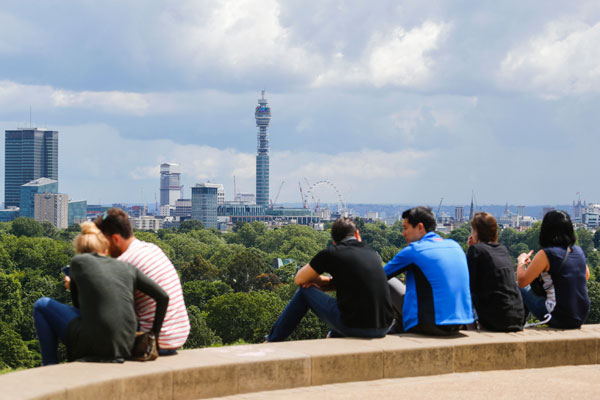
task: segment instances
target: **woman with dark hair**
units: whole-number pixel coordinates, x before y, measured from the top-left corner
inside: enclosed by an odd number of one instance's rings
[[[516,283],[514,265],[505,246],[497,243],[498,229],[496,220],[490,213],[480,212],[475,214],[471,222],[471,235],[468,242],[469,246],[467,257],[470,279],[470,286],[473,306],[476,313],[476,319],[484,329],[495,331],[513,332],[522,330],[524,312],[522,298]]]
[[[539,241],[541,249],[531,261],[532,252],[519,254],[517,269],[517,279],[520,286],[526,313],[530,312],[537,318],[541,320],[548,320],[551,327],[566,329],[577,329],[585,322],[589,312],[590,306],[586,282],[589,277],[589,272],[583,251],[579,246],[575,246],[576,239],[572,223],[568,214],[563,211],[550,211],[544,217],[540,230]],[[530,283],[540,275],[543,281],[543,287],[546,293],[545,297],[537,295],[531,290]]]

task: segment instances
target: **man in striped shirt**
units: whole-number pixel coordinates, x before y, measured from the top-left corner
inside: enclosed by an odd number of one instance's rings
[[[169,303],[158,341],[161,356],[162,355],[174,354],[185,342],[190,330],[190,326],[179,277],[172,263],[160,248],[155,244],[141,241],[134,237],[128,215],[120,208],[111,208],[97,218],[94,222],[109,241],[109,252],[112,257],[131,264],[143,272],[160,286],[169,296]],[[150,331],[152,327],[155,310],[155,300],[137,290],[135,297],[135,310],[141,330]]]

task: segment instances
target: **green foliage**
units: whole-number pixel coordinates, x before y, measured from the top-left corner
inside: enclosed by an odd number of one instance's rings
[[[186,220],[180,224],[179,229],[178,227],[178,232],[182,233],[186,233],[195,230],[201,230],[204,228],[203,223],[197,220]]]
[[[467,242],[469,237],[471,233],[471,228],[469,223],[466,223],[454,230],[448,235],[448,239],[454,240],[466,251],[468,247]]]
[[[221,338],[215,334],[215,332],[209,328],[205,321],[205,317],[198,307],[192,305],[187,308],[190,325],[190,333],[184,347],[188,349],[205,347],[222,344]]]
[[[44,231],[42,225],[34,220],[30,218],[22,217],[17,217],[12,223],[11,233],[18,237],[23,236],[34,237],[38,237],[42,236]]]
[[[259,250],[253,248],[249,248],[241,251],[234,255],[229,261],[225,267],[221,272],[223,281],[230,285],[236,292],[246,292],[257,288],[257,276],[263,273],[270,272],[271,268],[269,264],[266,260],[266,255]]]
[[[9,325],[0,321],[0,369],[4,369],[9,368],[13,369],[20,368],[30,368],[34,366],[36,358],[29,350],[27,346],[18,333],[13,330]]]
[[[576,231],[577,243],[582,249],[587,259],[587,257],[595,250],[594,245],[594,241],[593,236],[590,231],[585,228],[581,228]]]
[[[232,288],[224,282],[218,281],[213,282],[209,281],[193,281],[184,283],[182,288],[185,302],[187,306],[194,306],[203,311],[210,300],[216,297],[233,292]]]
[[[594,247],[596,248],[600,248],[600,229],[597,229],[594,233],[593,237]]]
[[[264,341],[264,337],[268,332],[285,305],[284,301],[274,293],[261,291],[241,292],[223,295],[210,300],[207,306],[207,316],[206,320],[208,327],[215,331],[222,339],[225,344],[229,344],[241,339],[249,343],[259,343]]]
[[[201,254],[196,254],[192,262],[185,263],[181,270],[181,278],[183,282],[186,282],[204,280],[213,281],[219,279],[219,270],[213,265],[208,261],[203,258]]]
[[[282,283],[276,275],[272,273],[264,273],[256,276],[256,290],[272,291],[278,288]]]
[[[12,325],[13,329],[17,327],[21,321],[23,317],[21,298],[21,284],[14,274],[8,275],[9,274],[0,273],[0,321],[2,321],[8,325]]]
[[[588,283],[588,293],[590,300],[591,305],[589,314],[586,323],[589,324],[596,324],[600,323],[600,283],[589,280]]]
[[[384,263],[386,263],[390,261],[399,251],[399,249],[393,246],[384,246],[380,252],[381,257]]]

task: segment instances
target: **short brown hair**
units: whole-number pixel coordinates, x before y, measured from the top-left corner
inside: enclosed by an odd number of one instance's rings
[[[356,225],[353,219],[346,217],[339,218],[333,223],[331,233],[332,238],[335,243],[339,243],[340,242],[347,237],[353,236],[357,229]]]
[[[125,239],[130,238],[133,234],[132,228],[127,213],[119,208],[110,208],[102,214],[97,217],[94,221],[97,227],[101,230],[103,234],[110,236],[114,234],[120,234]]]
[[[109,247],[109,242],[96,225],[93,223],[87,221],[81,224],[81,232],[74,240],[75,251],[79,254],[88,253],[103,253],[107,251]]]
[[[471,221],[471,226],[477,233],[478,238],[480,242],[490,243],[491,242],[497,242],[498,236],[498,227],[497,222],[493,215],[486,212],[477,212],[473,217]]]

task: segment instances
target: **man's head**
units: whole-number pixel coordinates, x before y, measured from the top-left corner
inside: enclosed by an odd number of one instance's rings
[[[341,217],[334,222],[332,226],[331,235],[334,243],[340,243],[344,239],[348,237],[354,237],[359,238],[357,228],[355,223],[353,219],[345,217]]]
[[[420,206],[406,210],[402,213],[403,223],[402,221],[403,231],[403,236],[408,243],[414,242],[420,240],[426,233],[434,231],[436,227],[436,221],[432,211],[430,208]]]
[[[126,250],[133,239],[133,231],[127,214],[122,209],[116,208],[111,208],[96,218],[94,222],[107,239],[109,243],[109,252],[112,257],[118,257]]]

